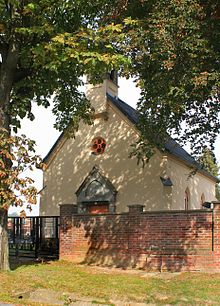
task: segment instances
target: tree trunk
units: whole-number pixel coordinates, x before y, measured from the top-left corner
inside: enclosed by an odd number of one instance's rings
[[[7,222],[8,218],[7,215],[8,213],[6,209],[1,208],[1,204],[5,205],[4,204],[3,200],[0,197],[0,270],[9,270],[9,255],[8,242],[8,238],[7,227],[8,229]],[[7,165],[7,161],[5,161],[6,167]],[[3,187],[4,189],[4,186],[0,186]],[[0,109],[1,111],[1,107]],[[1,185],[1,181],[0,183]]]
[[[16,70],[19,55],[16,40],[12,35],[10,43],[4,58],[2,58],[2,62],[0,66],[1,67],[0,72],[0,127],[7,131],[6,137],[10,135],[10,123],[11,119],[10,112],[10,98],[12,89],[14,74]],[[8,221],[7,210],[0,207],[0,269],[5,270],[9,270],[9,257],[8,242],[7,223]],[[6,159],[5,163],[6,167],[11,167],[11,165]],[[4,205],[3,200],[4,199],[0,199],[0,203]]]
[[[0,269],[3,270],[9,270],[9,256],[8,239],[7,224],[8,222],[7,211],[3,209],[0,209]]]

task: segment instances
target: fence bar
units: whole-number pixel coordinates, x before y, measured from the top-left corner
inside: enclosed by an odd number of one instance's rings
[[[57,258],[59,253],[59,217],[53,217],[27,217],[24,219],[17,217],[9,217],[8,229],[9,237],[9,247],[10,255],[14,255],[18,257],[26,256],[38,258],[39,256],[44,257],[53,258]]]

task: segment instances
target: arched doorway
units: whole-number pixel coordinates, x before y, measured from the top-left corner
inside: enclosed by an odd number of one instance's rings
[[[114,213],[115,211],[116,196],[117,192],[115,188],[111,182],[107,178],[102,175],[97,167],[94,167],[83,182],[76,192],[77,197],[78,211],[80,213],[102,214],[107,213]]]

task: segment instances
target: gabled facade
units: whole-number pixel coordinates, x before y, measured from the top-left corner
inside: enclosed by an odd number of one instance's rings
[[[88,86],[87,94],[96,111],[93,125],[81,124],[75,138],[67,139],[63,133],[43,161],[46,165],[44,172],[44,187],[41,194],[40,215],[59,215],[59,204],[77,204],[79,213],[116,213],[127,212],[127,205],[142,204],[147,211],[190,209],[200,209],[202,202],[215,200],[215,185],[218,180],[205,171],[200,169],[198,165],[192,157],[172,139],[167,143],[163,152],[157,150],[146,166],[138,165],[136,158],[129,158],[131,146],[138,138],[139,133],[137,128],[138,116],[135,110],[117,97],[118,87],[114,78],[108,77],[102,84],[94,86]],[[199,168],[195,175],[189,176],[190,172],[195,168]]]
[[[116,198],[117,192],[115,188],[109,180],[102,175],[96,165],[92,170],[79,188],[76,192],[77,201],[78,207],[78,213],[98,213],[99,211],[106,212],[115,213]]]

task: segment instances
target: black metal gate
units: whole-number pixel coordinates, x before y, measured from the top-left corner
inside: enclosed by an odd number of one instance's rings
[[[21,257],[25,256],[39,258],[37,257],[50,258],[58,258],[59,254],[59,217],[28,217],[24,218],[16,217],[9,217],[8,220],[9,251],[10,256],[14,256]]]

